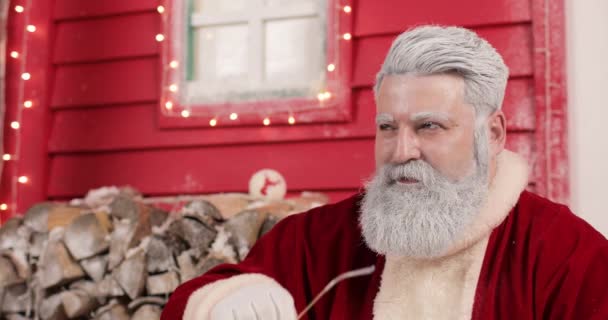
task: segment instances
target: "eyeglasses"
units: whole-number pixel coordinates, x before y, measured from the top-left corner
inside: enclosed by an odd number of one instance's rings
[[[367,267],[356,269],[342,273],[335,277],[326,285],[322,291],[318,293],[312,301],[298,314],[297,319],[300,319],[315,305],[318,300],[340,282],[347,279],[352,278],[369,275],[375,271],[375,267],[376,266],[372,265]]]

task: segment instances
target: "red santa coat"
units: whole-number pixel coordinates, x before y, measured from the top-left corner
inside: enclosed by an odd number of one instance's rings
[[[472,319],[608,319],[608,241],[584,221],[576,216],[567,208],[524,190],[517,204],[500,226],[494,229],[489,240],[476,291]],[[379,287],[385,258],[371,251],[363,241],[357,220],[360,196],[355,196],[336,204],[314,209],[307,213],[286,218],[256,244],[244,261],[237,265],[223,265],[180,286],[172,295],[162,314],[162,320],[181,319],[190,294],[208,283],[242,273],[261,273],[275,279],[293,295],[297,311],[302,310],[331,279],[342,272],[375,264],[376,272],[370,276],[346,280],[323,297],[309,313],[308,319],[372,319],[373,302]]]
[[[566,207],[524,190],[501,223],[490,231],[480,259],[480,270],[475,275],[476,283],[471,294],[470,309],[466,317],[476,319],[608,319],[608,241],[588,224],[576,216]],[[274,279],[292,294],[298,311],[302,310],[329,281],[340,273],[374,264],[376,268],[373,275],[345,280],[324,296],[307,315],[306,319],[371,319],[375,316],[381,319],[397,319],[401,315],[397,310],[387,314],[377,299],[386,261],[385,257],[372,252],[364,242],[358,222],[360,194],[338,203],[314,209],[306,213],[288,217],[278,224],[254,246],[244,261],[236,265],[222,265],[180,286],[171,296],[162,314],[161,320],[182,319],[189,297],[201,288],[218,280],[244,274],[262,274]],[[449,319],[460,318],[448,310],[443,310]],[[399,286],[403,284],[382,283],[383,288],[390,285]]]

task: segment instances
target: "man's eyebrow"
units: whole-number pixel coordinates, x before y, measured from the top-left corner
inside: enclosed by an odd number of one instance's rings
[[[413,114],[410,118],[411,122],[416,122],[422,120],[426,120],[433,119],[441,121],[451,121],[451,120],[450,116],[446,113],[442,112],[418,112],[420,113]]]
[[[385,113],[380,113],[376,115],[376,121],[375,119],[376,124],[379,124],[389,122],[394,122],[395,120],[393,116],[389,114]]]

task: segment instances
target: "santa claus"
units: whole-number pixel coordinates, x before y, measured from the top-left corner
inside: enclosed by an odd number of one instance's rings
[[[302,318],[311,319],[608,319],[608,240],[564,206],[524,190],[528,182],[528,165],[521,157],[504,149],[506,134],[506,120],[501,108],[509,72],[502,58],[490,44],[471,31],[457,27],[421,26],[401,34],[394,42],[377,77],[375,96],[377,107],[375,153],[377,170],[363,192],[343,201],[286,218],[257,243],[243,262],[236,265],[222,265],[180,286],[172,295],[163,312],[162,319],[292,319],[336,276],[346,271],[373,265],[376,269],[371,275],[344,280],[320,299]]]

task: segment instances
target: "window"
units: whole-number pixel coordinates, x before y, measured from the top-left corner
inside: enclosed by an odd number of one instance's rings
[[[199,0],[190,20],[192,55],[190,68],[194,69],[188,80],[188,99],[194,102],[209,103],[250,101],[256,99],[266,100],[287,97],[304,97],[314,95],[324,89],[325,63],[325,55],[323,51],[325,40],[325,24],[324,11],[319,1],[307,0],[299,0],[286,1],[273,0],[243,1]]]
[[[163,63],[163,77],[161,107],[164,116],[161,124],[176,123],[171,118],[191,118],[186,120],[178,120],[184,125],[191,124],[231,125],[273,122],[292,124],[299,114],[300,122],[309,122],[333,120],[347,120],[349,113],[350,89],[347,85],[348,70],[341,65],[341,51],[348,45],[339,32],[339,7],[331,0],[193,0],[186,3],[182,1],[168,1],[164,18]]]

